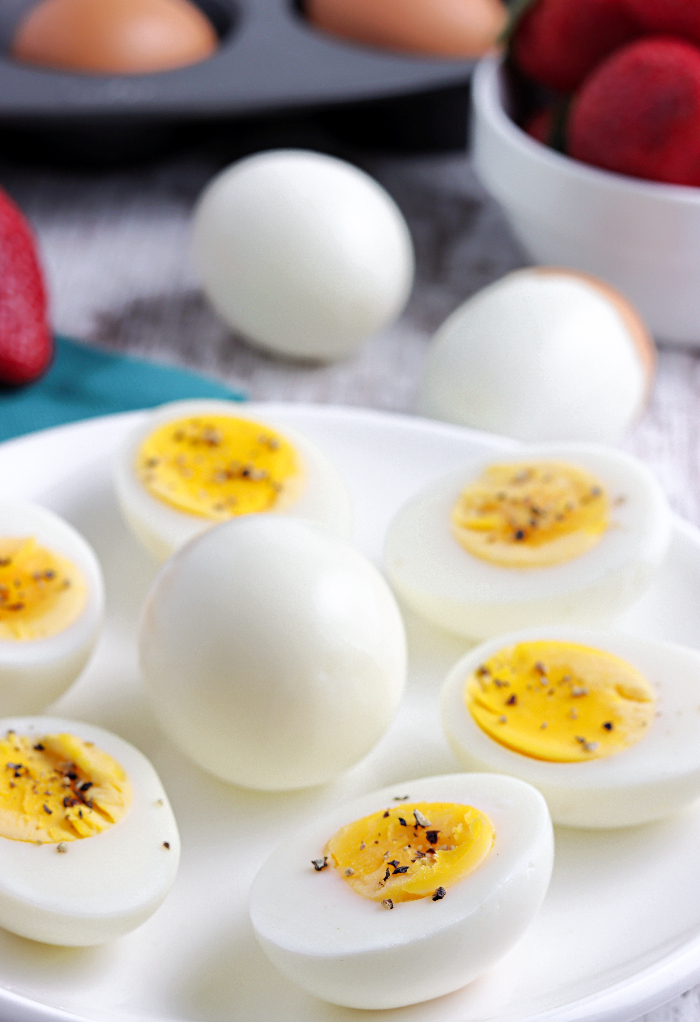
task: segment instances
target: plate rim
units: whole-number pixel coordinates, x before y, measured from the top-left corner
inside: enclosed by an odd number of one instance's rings
[[[570,1001],[562,1005],[517,1016],[517,1022],[628,1022],[662,1005],[700,982],[700,930],[696,934],[643,969],[594,993]],[[523,445],[514,440],[459,425],[413,415],[359,406],[277,401],[247,401],[241,406],[247,411],[258,411],[269,416],[292,414],[322,422],[329,417],[336,421],[358,420],[381,427],[388,425],[423,433],[427,430],[437,436],[464,437],[481,446],[517,449]],[[6,449],[20,450],[26,446],[40,445],[49,437],[69,436],[103,428],[111,429],[121,424],[126,428],[136,422],[152,409],[144,409],[100,415],[31,432],[0,442],[0,461]],[[92,1016],[53,1006],[0,984],[0,1010],[7,1022],[93,1022]],[[672,529],[700,551],[700,529],[672,511]],[[492,1022],[507,1022],[511,1016],[494,1016]],[[166,1022],[184,1022],[183,1019],[168,1016]],[[150,1015],[149,1019],[155,1022],[162,1016]]]

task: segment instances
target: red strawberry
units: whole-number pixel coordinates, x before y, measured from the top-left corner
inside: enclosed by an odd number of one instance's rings
[[[548,108],[543,108],[532,115],[523,123],[523,130],[531,137],[545,145],[549,145],[552,136],[554,124],[554,113],[552,109]]]
[[[6,193],[0,190],[0,383],[16,386],[28,383],[37,378],[49,367],[53,352],[53,343],[47,319],[47,304],[42,274],[31,229],[22,214]]]
[[[635,42],[614,53],[589,76],[572,102],[567,128],[568,153],[575,158],[618,173],[664,182],[700,186],[700,49],[686,42],[670,37],[650,37]]]
[[[645,31],[656,34],[675,35],[700,45],[700,3],[696,0],[626,0],[626,5],[629,11],[639,22]]]
[[[537,82],[555,90],[566,92],[575,90],[586,76],[601,60],[618,47],[642,34],[642,30],[626,5],[626,0],[536,0],[526,11],[517,24],[511,40],[511,56],[518,68]]]

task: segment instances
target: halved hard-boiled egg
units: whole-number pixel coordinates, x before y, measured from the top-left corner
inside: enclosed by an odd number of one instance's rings
[[[423,490],[400,509],[389,527],[385,547],[385,567],[394,588],[410,607],[438,626],[473,639],[548,621],[591,625],[606,622],[640,596],[664,558],[670,538],[670,511],[659,485],[642,462],[612,449],[590,445],[526,447],[506,458],[453,473]]]
[[[176,824],[161,783],[147,758],[124,740],[96,726],[49,717],[21,717],[0,719],[0,926],[29,939],[60,945],[82,946],[102,943],[124,934],[143,923],[160,905],[175,879],[179,856],[179,839]]]
[[[249,910],[257,938],[271,962],[288,978],[315,996],[344,1006],[372,1009],[395,1007],[433,998],[464,986],[502,957],[523,934],[541,906],[549,883],[553,858],[552,824],[543,797],[529,785],[504,776],[464,774],[420,779],[365,796],[319,819],[278,848],[262,867],[252,885]]]
[[[104,609],[104,590],[101,568],[92,548],[72,526],[48,509],[25,502],[2,502],[0,506],[0,714],[34,713],[41,710],[61,695],[79,675],[87,661],[100,630]]]
[[[598,632],[566,626],[544,626],[501,636],[475,647],[452,668],[445,682],[441,702],[442,727],[458,760],[469,770],[489,770],[522,778],[537,787],[545,796],[554,822],[569,826],[598,828],[634,825],[665,816],[700,796],[700,651],[610,631]]]
[[[221,521],[254,513],[285,514],[315,522],[346,538],[352,527],[351,502],[345,485],[335,466],[315,444],[294,430],[261,421],[235,402],[208,400],[193,400],[164,405],[148,415],[127,437],[120,450],[115,467],[115,484],[120,506],[135,535],[157,559],[164,560],[192,537]]]

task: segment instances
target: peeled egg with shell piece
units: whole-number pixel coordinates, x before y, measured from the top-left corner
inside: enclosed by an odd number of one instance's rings
[[[49,717],[22,717],[0,719],[0,736],[14,760],[2,767],[11,784],[22,786],[30,768],[16,738],[24,738],[39,751],[49,735],[57,753],[64,753],[76,762],[60,762],[41,776],[48,791],[33,799],[27,791],[24,810],[17,816],[4,806],[0,826],[0,926],[31,940],[74,947],[105,943],[129,932],[146,921],[162,903],[174,881],[178,866],[180,847],[176,823],[159,778],[145,755],[121,738],[95,725]],[[84,802],[100,817],[116,815],[117,821],[85,837],[46,832],[60,814],[78,816]],[[5,835],[16,819],[26,832],[21,840]],[[36,815],[26,809],[26,801],[33,802]]]
[[[621,293],[599,279],[569,270],[543,267],[515,271],[478,292],[452,313],[435,334],[427,356],[419,397],[419,411],[428,416],[531,442],[594,441],[616,443],[643,412],[651,390],[656,360],[653,340],[639,313]]]
[[[501,635],[470,650],[450,671],[444,683],[441,700],[442,725],[456,757],[466,770],[486,770],[521,778],[539,789],[546,799],[554,822],[568,827],[609,828],[637,825],[675,813],[700,796],[700,651],[614,631],[596,631],[570,626],[541,626],[535,629]],[[535,672],[529,672],[530,694],[521,684],[517,696],[506,670],[495,672],[501,717],[492,718],[495,737],[476,722],[465,701],[465,689],[471,678],[491,663],[518,662],[509,651],[520,649],[533,642],[540,658]],[[601,756],[606,740],[615,740],[616,729],[629,726],[618,722],[620,703],[627,701],[639,724],[631,739],[621,737],[616,751]],[[517,717],[545,724],[537,753],[524,754],[514,745],[522,740],[522,723],[518,734]],[[573,751],[570,761],[545,760],[548,739],[549,735],[559,745],[567,739]],[[612,694],[608,709],[593,704],[589,713],[585,704],[595,698],[599,682],[608,686]],[[624,661],[623,673],[615,663],[589,667],[590,650]],[[562,679],[551,666],[548,656],[566,669]],[[557,723],[555,716],[560,699],[567,715]],[[643,683],[631,680],[637,671]]]
[[[28,502],[0,502],[0,567],[0,714],[37,713],[58,698],[77,678],[85,666],[100,633],[104,612],[104,585],[100,564],[90,545],[69,523],[48,509]]]
[[[396,593],[416,612],[439,627],[471,639],[547,622],[596,626],[607,623],[643,594],[663,561],[672,535],[670,509],[659,484],[644,463],[620,451],[596,445],[527,445],[454,472],[427,485],[398,511],[387,530],[384,554],[385,570]],[[601,504],[600,517],[590,530],[584,522],[568,536],[557,536],[556,510],[563,500],[575,510],[575,500],[583,504],[588,495],[567,497],[569,468],[592,481],[591,492],[599,491],[589,509]],[[465,492],[480,492],[484,478],[489,480],[489,512],[476,516],[473,529],[462,529],[481,550],[478,556],[459,541],[452,518]],[[553,479],[557,486],[560,473],[564,475],[564,492],[544,493],[537,508],[528,487],[549,466],[554,466]],[[505,536],[489,546],[491,516]],[[494,473],[494,484],[504,473],[510,489],[502,495],[489,479]],[[510,514],[525,515],[522,529],[510,529]],[[568,542],[581,539],[580,553],[567,548]],[[501,518],[499,498],[513,492],[512,503],[505,499]],[[551,527],[553,541],[545,541]],[[505,560],[495,558],[499,550]]]
[[[250,913],[256,936],[268,958],[284,976],[313,995],[336,1004],[365,1009],[384,1009],[411,1004],[446,994],[470,982],[497,961],[521,938],[537,913],[548,889],[553,859],[552,825],[543,797],[528,784],[493,774],[460,774],[409,781],[365,796],[323,815],[285,840],[263,865],[251,886]],[[425,845],[427,832],[413,826],[415,818],[402,807],[411,804],[453,803],[453,809],[471,807],[487,817],[495,836],[486,856],[465,876],[418,899],[385,903],[362,896],[349,885],[347,872],[335,865],[332,853],[323,849],[339,830],[375,813],[404,818],[411,842]],[[434,856],[449,860],[460,853],[448,848]],[[389,862],[386,871],[393,883],[400,868]],[[442,870],[440,864],[422,869],[425,874]],[[428,833],[438,848],[445,839]]]
[[[129,432],[119,450],[114,465],[114,483],[122,514],[137,538],[156,559],[162,561],[199,533],[222,521],[238,516],[249,497],[241,491],[267,486],[271,494],[260,503],[260,512],[302,518],[320,525],[341,536],[348,537],[352,528],[352,505],[346,485],[330,458],[312,441],[299,432],[237,402],[214,400],[192,400],[165,404],[144,415],[143,419]],[[149,445],[162,464],[153,469],[145,445]],[[148,475],[164,468],[168,476],[150,481]],[[282,458],[281,471],[270,463]],[[199,490],[204,489],[206,501],[199,501]]]

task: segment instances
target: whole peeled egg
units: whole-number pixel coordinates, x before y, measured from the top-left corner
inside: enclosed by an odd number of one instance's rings
[[[426,415],[526,441],[618,441],[643,410],[650,391],[655,365],[654,344],[639,314],[621,294],[602,281],[580,273],[552,268],[533,268],[512,272],[467,300],[438,328],[428,354],[419,397],[419,409]]]
[[[253,155],[226,169],[207,186],[194,212],[193,253],[205,293],[223,319],[253,343],[281,355],[304,359],[333,360],[346,356],[363,341],[400,315],[412,287],[414,268],[412,241],[405,220],[393,200],[375,180],[349,163],[320,153],[297,150],[278,150]]]
[[[156,715],[167,734],[198,765],[229,782],[256,789],[281,790],[322,784],[353,765],[377,743],[395,715],[405,682],[406,654],[403,622],[391,591],[377,569],[356,549],[319,526],[288,517],[252,514],[213,527],[184,546],[163,566],[146,600],[139,637],[142,672]]]
[[[16,60],[52,69],[99,74],[148,74],[196,63],[208,57],[217,49],[218,39],[212,24],[200,8],[189,0],[41,0],[24,15],[12,42],[11,53]]]

